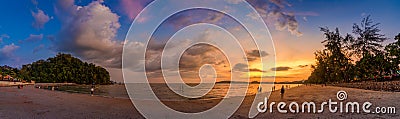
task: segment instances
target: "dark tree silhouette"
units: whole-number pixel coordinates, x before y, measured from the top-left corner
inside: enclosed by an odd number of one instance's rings
[[[394,71],[398,70],[400,67],[399,68],[400,62],[400,33],[394,38],[395,40],[396,41],[386,46],[385,49],[387,53],[388,54],[386,54],[391,63],[391,70]]]
[[[388,39],[382,34],[378,32],[382,31],[378,27],[379,23],[374,24],[370,18],[370,15],[362,20],[361,25],[355,24],[353,26],[353,31],[354,36],[348,34],[345,36],[340,35],[338,28],[335,29],[335,31],[331,31],[327,28],[321,28],[320,30],[324,33],[325,39],[323,42],[325,49],[315,52],[316,65],[312,66],[313,70],[307,82],[312,83],[346,82],[354,81],[371,80],[382,81],[383,76],[392,74],[399,69],[400,49],[400,34],[395,37],[396,41],[386,46],[384,50],[383,49],[382,41],[383,42]]]
[[[314,80],[322,80],[320,81],[315,81],[319,83],[330,82],[334,82],[349,81],[353,78],[353,74],[349,73],[353,66],[351,63],[351,59],[346,55],[346,50],[345,41],[348,39],[352,38],[348,33],[345,37],[341,36],[338,28],[335,29],[335,31],[331,31],[327,28],[321,28],[319,29],[323,32],[326,39],[322,41],[323,45],[324,43],[325,49],[316,52],[315,55],[317,61],[316,65],[312,67],[314,70],[311,75],[309,79]]]
[[[381,52],[381,48],[383,47],[381,43],[388,39],[384,35],[379,33],[381,31],[378,27],[379,23],[373,23],[372,19],[370,19],[370,16],[368,16],[362,20],[360,25],[354,23],[353,28],[353,32],[355,36],[355,38],[353,39],[349,39],[349,48],[353,50],[353,54],[360,58],[370,54],[375,54]]]

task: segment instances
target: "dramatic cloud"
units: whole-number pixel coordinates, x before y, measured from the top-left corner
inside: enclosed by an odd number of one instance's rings
[[[261,58],[262,57],[264,57],[268,55],[268,53],[264,51],[261,51],[261,52],[258,50],[252,50],[248,52],[247,53],[247,60],[250,61],[255,61]]]
[[[193,56],[200,55],[204,55],[209,52],[211,52],[219,49],[217,49],[217,48],[206,45],[197,45],[192,47],[189,49],[191,50],[187,50],[185,55],[189,55]]]
[[[42,10],[38,9],[37,12],[38,13],[31,11],[31,13],[34,19],[34,22],[32,24],[33,27],[37,29],[41,29],[45,27],[44,26],[50,19],[50,17],[46,14]]]
[[[225,57],[221,51],[220,51],[216,48],[212,46],[204,44],[200,44],[191,47],[184,52],[180,58],[179,65],[179,70],[184,72],[191,71],[196,71],[202,66],[205,64],[210,64],[216,66],[222,67],[226,67],[228,65]],[[161,71],[161,56],[162,50],[158,49],[154,49],[154,47],[146,50],[146,71],[151,72]],[[167,59],[171,57],[166,57]],[[166,68],[169,69],[169,67]]]
[[[301,36],[302,34],[298,29],[299,25],[296,19],[296,15],[305,16],[314,16],[319,15],[313,12],[292,12],[287,10],[291,5],[284,0],[247,0],[257,11],[261,16],[267,24],[274,25],[276,29],[281,31],[286,30],[292,34],[297,36]],[[200,22],[213,23],[217,24],[224,19],[224,21],[229,20],[224,18],[228,16],[221,13],[209,10],[192,10],[188,13],[179,13],[170,18],[171,20],[171,24],[178,28],[194,23]],[[240,2],[239,0],[227,0],[229,3],[236,4]],[[256,14],[248,14],[247,16],[254,19],[259,16]],[[229,23],[228,21],[223,23]]]
[[[197,45],[193,47],[192,47],[185,51],[185,52],[181,58],[179,65],[180,68],[183,68],[180,70],[192,71],[190,70],[199,69],[202,65],[206,64],[219,65],[228,65],[226,61],[225,62],[225,57],[222,52],[221,52],[216,48],[212,46],[208,45]]]
[[[264,0],[247,0],[250,4],[254,6],[255,8],[261,15],[266,22],[272,22],[275,26],[275,28],[279,30],[283,30],[287,29],[290,33],[297,36],[301,36],[303,34],[302,33],[298,31],[298,23],[293,12],[290,12],[286,11],[286,7],[290,7],[291,5],[287,2],[284,0],[268,0],[270,1]],[[255,16],[253,15],[247,15],[250,16]]]
[[[60,19],[62,24],[61,30],[54,41],[58,51],[69,52],[74,54],[84,59],[106,67],[121,68],[122,42],[115,39],[117,32],[120,27],[119,16],[111,11],[107,6],[103,5],[103,1],[94,1],[90,3],[86,6],[79,6],[74,4],[74,0],[63,0],[58,2],[55,8],[55,12]]]
[[[213,66],[216,71],[219,78],[225,78],[229,75],[225,73],[230,70],[230,68],[227,60],[221,51],[216,48],[212,46],[203,44],[199,44],[191,47],[184,52],[180,58],[178,65],[179,69],[175,69],[178,67],[173,67],[175,61],[171,61],[172,57],[180,57],[178,56],[164,56],[167,60],[166,67],[163,68],[163,71],[179,71],[182,78],[186,81],[190,80],[191,81],[195,81],[199,78],[198,76],[199,70],[203,65],[208,64]],[[161,55],[162,51],[153,49],[147,49],[146,56],[146,69],[147,75],[153,79],[159,78],[163,76],[161,72]],[[135,44],[139,47],[142,46],[139,44]],[[127,62],[130,63],[132,62]]]
[[[217,48],[211,45],[203,44],[198,44],[186,49],[182,56],[164,56],[164,58],[170,59],[180,57],[179,67],[181,71],[191,71],[196,70],[205,64],[211,64],[215,66],[217,65],[221,67],[229,66],[223,53]],[[160,70],[160,66],[161,56],[165,45],[165,41],[161,40],[151,39],[148,46],[146,53],[146,67],[147,71],[156,71]],[[171,41],[169,47],[164,48],[168,50],[172,48],[172,49],[176,46],[180,45],[189,44],[193,42],[204,42],[209,41],[213,39],[212,35],[217,35],[211,30],[204,30],[200,34],[192,36],[191,38],[180,41]],[[141,47],[141,45],[134,45],[137,47]],[[176,62],[172,62],[171,65]],[[132,54],[133,56],[136,54]]]
[[[43,39],[43,34],[36,35],[32,34],[30,34],[30,36],[23,41],[30,42],[34,42],[39,41]]]
[[[271,68],[272,71],[287,71],[293,68],[289,67],[274,67],[276,68]]]
[[[0,49],[0,60],[9,59],[7,58],[12,58],[14,55],[14,51],[18,49],[20,47],[18,46],[13,43],[9,45],[5,45],[4,47]]]

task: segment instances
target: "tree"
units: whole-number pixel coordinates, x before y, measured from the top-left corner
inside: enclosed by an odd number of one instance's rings
[[[351,60],[347,54],[347,47],[345,43],[345,41],[347,41],[352,38],[352,36],[348,34],[345,37],[341,36],[338,28],[335,29],[335,31],[331,31],[327,28],[320,28],[320,30],[325,33],[324,34],[326,39],[321,43],[324,43],[325,49],[330,55],[328,58],[328,68],[329,66],[331,72],[330,76],[331,82],[333,81],[337,82],[338,81],[348,81],[353,78],[353,74],[349,73],[352,68]]]
[[[348,56],[346,52],[346,48],[345,43],[346,40],[352,38],[348,33],[345,37],[341,36],[338,28],[337,28],[333,31],[331,31],[327,28],[320,28],[320,30],[324,33],[325,39],[325,40],[321,42],[324,44],[325,49],[315,52],[316,62],[317,60],[316,65],[311,66],[314,70],[313,69],[311,76],[309,77],[309,81],[313,83],[339,82],[341,82],[346,81],[346,82],[350,81],[353,77],[354,76],[351,72],[353,65],[351,64],[351,60]]]
[[[392,73],[399,69],[400,57],[400,33],[395,38],[396,41],[386,46],[384,50],[382,44],[387,38],[379,32],[381,31],[378,27],[379,23],[374,24],[370,18],[370,15],[362,20],[360,25],[356,24],[353,25],[353,31],[354,37],[348,34],[344,37],[340,35],[338,28],[335,29],[335,31],[331,31],[327,28],[321,28],[322,33],[323,32],[326,39],[322,42],[325,47],[324,49],[315,53],[316,65],[312,65],[313,70],[307,82],[321,83],[332,82],[339,82],[343,81],[348,82],[355,79],[354,77],[362,80],[371,79],[380,80],[385,75]],[[353,61],[355,61],[355,65],[353,65]],[[352,60],[353,57],[356,60]]]
[[[20,71],[16,68],[11,67],[6,65],[2,66],[0,66],[0,75],[5,76],[9,75],[14,78],[18,78],[19,72],[17,71]]]
[[[360,25],[359,25],[355,23],[353,26],[353,33],[356,37],[346,40],[348,46],[351,51],[351,55],[355,55],[360,60],[356,61],[356,68],[355,66],[356,73],[358,78],[364,79],[373,78],[377,76],[381,76],[383,71],[382,69],[376,67],[376,63],[380,60],[382,61],[386,61],[383,56],[382,53],[383,53],[382,49],[383,47],[382,42],[383,42],[388,39],[382,34],[378,32],[382,31],[378,28],[379,23],[373,23],[373,22],[370,18],[370,16],[368,16],[362,20]],[[386,64],[383,64],[379,66],[386,66]],[[386,62],[378,62],[381,63],[388,63]]]
[[[354,51],[353,52],[352,54],[356,55],[357,57],[362,58],[367,55],[371,54],[375,54],[381,52],[381,48],[384,47],[380,44],[383,42],[388,39],[384,35],[379,33],[381,31],[378,27],[379,23],[374,24],[370,16],[368,16],[362,20],[360,25],[354,23],[353,28],[353,32],[356,37],[356,38],[351,39],[347,40],[351,42],[349,42],[349,48]]]
[[[400,61],[400,33],[396,36],[395,37],[395,42],[389,44],[385,47],[386,55],[388,58],[391,64],[390,66],[390,70],[395,71],[399,69]]]
[[[110,77],[109,72],[105,69],[92,63],[82,62],[80,59],[73,57],[69,54],[65,54],[59,53],[56,57],[50,58],[46,60],[39,60],[31,64],[23,65],[20,71],[21,77],[27,81],[34,80],[37,82],[51,83],[56,82],[58,83],[69,82],[81,84],[89,84],[93,83],[100,84],[110,84]]]
[[[312,65],[311,67],[313,70],[310,76],[309,77],[307,82],[310,83],[324,83],[329,81],[330,79],[330,77],[328,73],[329,71],[328,62],[327,60],[329,56],[329,52],[328,54],[327,51],[323,50],[321,50],[314,53],[315,55],[316,61],[316,65]]]

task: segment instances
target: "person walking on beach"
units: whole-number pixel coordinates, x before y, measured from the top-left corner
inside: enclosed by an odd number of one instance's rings
[[[281,88],[281,94],[280,92],[281,96],[281,98],[282,100],[285,92],[285,90],[283,84]]]
[[[91,92],[91,96],[93,96],[94,92],[94,86],[93,84],[90,90]]]
[[[89,90],[91,90],[91,96],[93,96],[94,92],[94,88],[93,87]]]

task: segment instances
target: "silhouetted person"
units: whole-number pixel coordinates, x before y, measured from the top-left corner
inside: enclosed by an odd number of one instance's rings
[[[282,100],[285,92],[284,86],[282,84],[281,91],[281,98]]]
[[[93,97],[94,92],[94,88],[93,87],[89,90],[91,90],[91,94]]]
[[[93,84],[90,90],[91,92],[91,96],[93,96],[94,92],[94,86]]]

